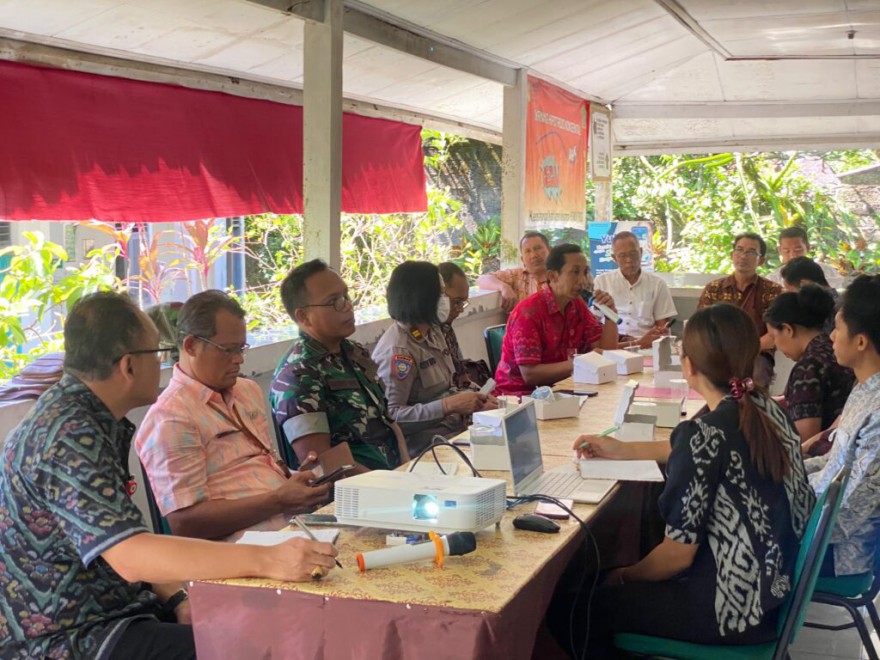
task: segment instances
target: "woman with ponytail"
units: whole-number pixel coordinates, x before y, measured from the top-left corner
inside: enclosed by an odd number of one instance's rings
[[[765,314],[765,322],[778,350],[795,362],[788,379],[784,395],[784,405],[803,442],[831,427],[842,411],[855,382],[854,371],[840,365],[835,358],[831,340],[823,328],[829,316],[833,316],[835,304],[830,292],[815,284],[807,284],[795,292],[784,293],[775,299]],[[815,443],[813,455],[820,455],[830,448],[829,443]]]
[[[613,633],[634,632],[708,644],[744,644],[773,640],[778,609],[791,588],[791,575],[800,540],[815,500],[805,475],[798,436],[784,412],[751,377],[761,348],[753,321],[741,309],[729,304],[718,304],[698,311],[687,323],[682,342],[682,371],[689,384],[706,399],[708,411],[698,418],[683,422],[672,432],[671,447],[664,453],[651,446],[664,443],[620,443],[593,436],[580,436],[574,446],[589,445],[581,451],[584,456],[666,459],[667,480],[658,505],[666,524],[664,540],[637,564],[612,570],[594,599],[592,610],[599,619],[591,625],[590,657],[608,657]]]

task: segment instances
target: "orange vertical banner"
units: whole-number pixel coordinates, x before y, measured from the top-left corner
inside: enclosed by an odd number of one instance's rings
[[[588,144],[589,104],[583,99],[543,80],[529,76],[528,81],[526,144],[525,201],[530,227],[568,227],[584,229],[585,225],[585,193],[586,155]]]

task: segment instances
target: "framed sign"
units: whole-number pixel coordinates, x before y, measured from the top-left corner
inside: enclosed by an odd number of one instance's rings
[[[590,152],[591,178],[595,181],[607,182],[611,180],[612,170],[611,112],[605,107],[599,104],[590,104],[590,136],[589,140]]]

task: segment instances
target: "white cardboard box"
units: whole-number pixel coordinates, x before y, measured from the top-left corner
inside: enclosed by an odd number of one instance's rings
[[[656,426],[666,428],[674,428],[681,422],[681,407],[680,402],[673,399],[644,398],[646,399],[637,399],[630,405],[629,412],[635,415],[651,415],[656,417]]]
[[[482,418],[478,421],[476,413],[474,417],[474,423],[469,429],[469,438],[471,446],[471,461],[477,470],[511,471],[509,451],[503,433],[501,425],[502,416],[487,414],[495,411],[486,411],[481,414]],[[481,431],[479,434],[474,431],[475,427]]]
[[[625,350],[605,350],[602,355],[616,363],[617,375],[627,375],[644,371],[644,361],[642,355]]]
[[[656,424],[656,417],[651,415],[629,414],[639,382],[630,379],[624,387],[615,415],[614,421],[618,428],[614,433],[615,438],[622,441],[653,441]]]
[[[682,379],[680,360],[673,359],[673,339],[670,335],[657,339],[652,343],[653,357],[654,383],[654,387],[671,388],[672,386],[671,380]]]
[[[600,384],[613,381],[616,377],[616,364],[609,359],[598,353],[592,351],[578,356],[574,358],[573,375],[574,383]]]
[[[543,399],[534,399],[535,403],[536,417],[540,420],[547,420],[574,417],[578,417],[580,412],[580,397],[561,393],[554,393],[554,400],[550,401]]]

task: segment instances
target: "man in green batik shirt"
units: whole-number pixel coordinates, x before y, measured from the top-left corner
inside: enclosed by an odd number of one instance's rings
[[[355,473],[376,469],[392,469],[409,460],[404,437],[397,424],[389,417],[383,388],[377,373],[377,367],[363,346],[346,339],[355,332],[354,312],[345,282],[322,261],[317,259],[299,265],[288,274],[281,286],[281,298],[287,312],[300,328],[300,335],[279,363],[270,388],[270,401],[277,424],[301,462],[312,451],[318,454],[343,442],[348,442],[357,465]]]

